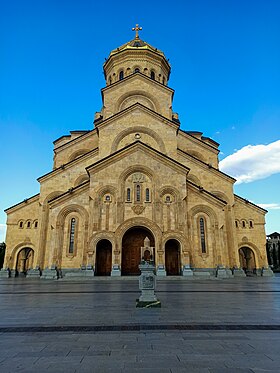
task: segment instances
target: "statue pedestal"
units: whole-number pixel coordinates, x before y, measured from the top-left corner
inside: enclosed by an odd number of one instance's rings
[[[139,278],[139,288],[141,292],[140,298],[136,300],[136,307],[142,308],[161,307],[161,302],[157,298],[155,294],[156,281],[156,277],[154,273],[155,269],[155,265],[145,262],[141,264],[140,263],[139,267],[141,274]]]
[[[112,268],[111,275],[112,277],[116,276],[120,277],[118,276],[121,276],[121,271],[119,265],[115,264],[114,264]]]
[[[241,268],[234,268],[233,273],[234,277],[246,277],[246,275],[243,269]]]
[[[261,276],[266,277],[274,277],[274,274],[270,267],[266,267],[268,268],[262,268],[261,272]]]
[[[219,278],[227,278],[229,277],[227,272],[226,268],[220,265],[217,268],[216,277]]]
[[[7,269],[2,268],[0,271],[0,278],[9,278],[11,274],[10,275],[10,270],[6,268]]]
[[[158,277],[162,276],[166,276],[166,271],[164,265],[158,265],[156,274],[157,274]]]
[[[55,267],[54,265],[49,268],[48,267],[42,271],[42,274],[41,279],[58,279],[58,272],[56,266]]]
[[[182,275],[183,273],[183,276],[189,277],[193,277],[193,272],[191,268],[190,269],[190,265],[184,265]]]
[[[36,268],[29,269],[27,272],[26,277],[29,278],[40,278],[41,274],[41,272],[39,268],[40,267],[36,267]]]

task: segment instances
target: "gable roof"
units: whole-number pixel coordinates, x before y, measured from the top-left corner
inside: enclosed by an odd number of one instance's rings
[[[76,163],[88,156],[94,155],[94,154],[98,152],[98,148],[95,148],[85,153],[70,161],[64,164],[63,164],[57,168],[52,170],[36,179],[38,180],[36,181],[40,182],[45,178],[49,176],[60,172],[74,163]]]
[[[247,205],[249,205],[249,207],[253,207],[257,209],[262,211],[262,212],[266,213],[269,212],[265,209],[242,197],[236,194],[234,194],[234,197],[241,202]]]
[[[166,155],[148,145],[144,143],[139,140],[137,140],[132,143],[122,148],[100,160],[87,167],[86,168],[87,172],[92,169],[95,168],[103,166],[109,163],[114,159],[119,158],[117,157],[122,158],[124,153],[130,152],[133,151],[138,148],[148,150],[150,154],[152,154],[159,158],[163,159],[174,166],[179,170],[188,173],[190,169],[186,166]]]
[[[22,201],[4,210],[5,213],[11,212],[9,211],[13,209],[15,210],[19,208],[21,208],[25,206],[30,203],[36,202],[38,199],[39,201],[40,193],[37,194],[25,199]]]
[[[227,202],[210,192],[203,188],[204,187],[199,186],[196,184],[188,180],[187,179],[187,184],[189,184],[200,192],[204,193],[209,196],[217,200],[218,202],[223,204],[224,205],[228,204]]]
[[[137,102],[132,105],[124,109],[117,113],[116,113],[109,117],[105,119],[98,121],[95,126],[97,129],[104,126],[105,125],[109,122],[113,121],[131,111],[137,108],[137,107],[145,111],[149,114],[170,125],[177,129],[178,129],[179,125],[178,122],[173,121],[170,119],[160,114],[153,110],[138,102]]]
[[[191,158],[195,161],[215,172],[220,176],[225,177],[229,179],[234,183],[237,180],[231,176],[226,174],[218,169],[214,167],[209,164],[208,164],[194,156],[186,152],[179,148],[177,148],[177,150],[183,153],[187,156]]]
[[[144,74],[140,72],[135,72],[125,77],[121,80],[119,80],[101,89],[102,97],[103,100],[103,93],[105,90],[109,90],[111,88],[115,87],[120,84],[127,81],[131,80],[136,77],[142,77],[146,79],[149,83],[153,82],[156,85],[162,88],[163,87],[172,92],[172,97],[174,94],[175,90],[166,85],[155,80]]]

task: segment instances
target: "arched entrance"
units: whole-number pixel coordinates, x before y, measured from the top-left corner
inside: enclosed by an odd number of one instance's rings
[[[148,237],[150,241],[150,246],[153,247],[155,246],[154,236],[149,230],[143,227],[133,227],[126,232],[123,237],[122,242],[122,266],[121,264],[122,271],[122,275],[139,275],[140,273],[138,266],[139,266],[141,259],[141,247],[143,247],[145,238]]]
[[[23,277],[25,277],[29,269],[33,268],[34,252],[34,250],[30,248],[27,247],[20,250],[17,256],[16,269],[16,276]]]
[[[248,276],[250,276],[256,274],[256,265],[254,252],[248,247],[241,247],[239,250],[239,256],[241,269],[242,267],[246,274]]]
[[[169,239],[165,244],[165,260],[166,274],[172,276],[180,275],[180,245],[178,241],[174,239]]]
[[[95,271],[95,275],[98,276],[109,276],[111,275],[112,263],[112,245],[110,241],[106,239],[102,239],[97,243],[96,248],[96,256]]]

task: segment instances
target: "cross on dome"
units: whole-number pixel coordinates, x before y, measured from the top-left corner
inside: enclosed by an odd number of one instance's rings
[[[136,25],[133,29],[132,27],[132,31],[135,31],[136,32],[135,39],[139,39],[139,37],[138,32],[142,30],[142,27],[138,27],[140,26],[137,24]]]

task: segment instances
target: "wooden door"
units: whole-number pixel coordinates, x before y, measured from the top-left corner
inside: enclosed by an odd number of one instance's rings
[[[110,276],[111,274],[112,262],[112,247],[110,242],[106,240],[103,240],[98,243],[96,251],[96,269],[95,274],[98,276]]]
[[[176,275],[180,275],[179,251],[179,247],[178,243],[174,240],[168,240],[165,246],[165,258],[166,274],[172,276]]]
[[[144,240],[147,236],[150,240],[150,245],[154,248],[154,239],[151,233],[145,229],[139,228],[134,228],[125,233],[123,238],[122,247],[122,275],[139,275],[140,273],[138,266],[139,266],[141,259],[141,248],[144,244]]]

